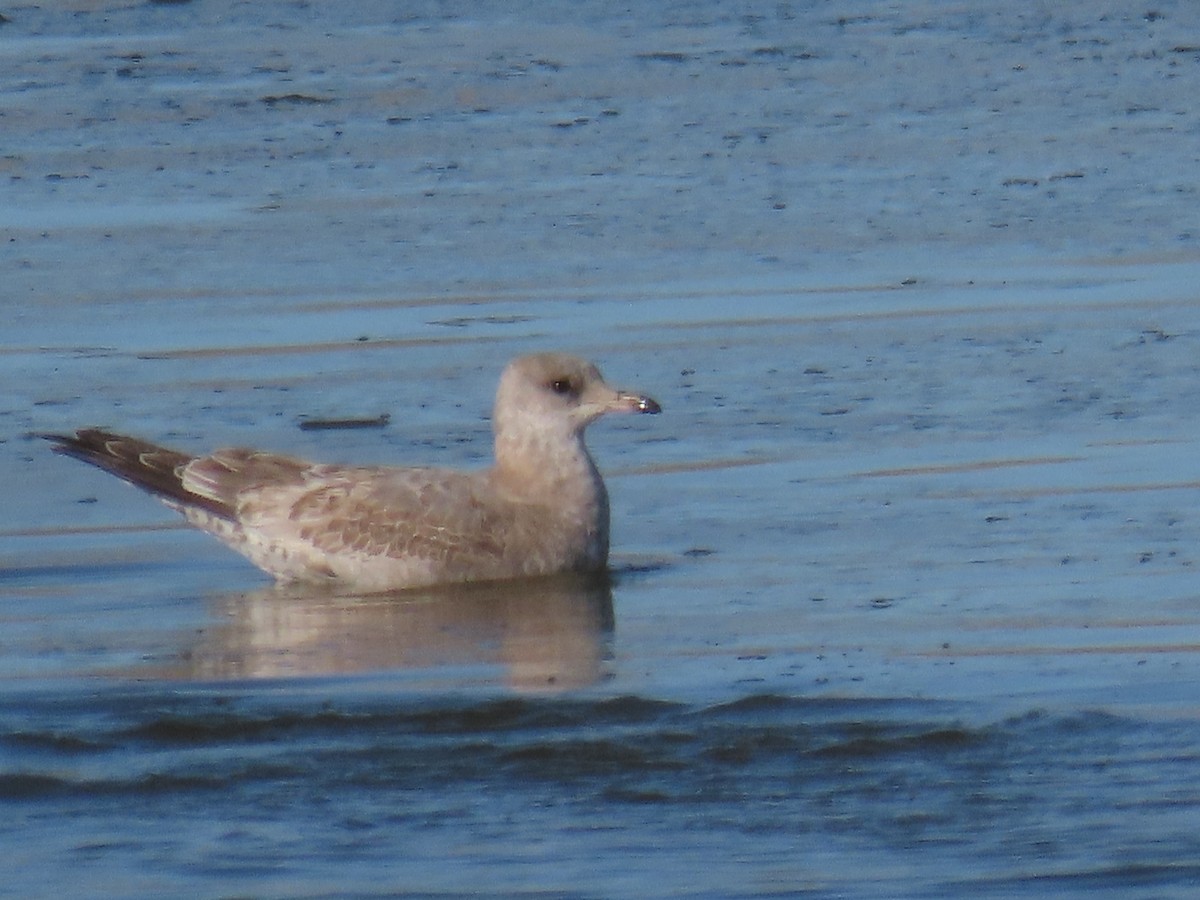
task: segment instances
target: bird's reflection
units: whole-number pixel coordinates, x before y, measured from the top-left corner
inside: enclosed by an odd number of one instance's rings
[[[494,678],[520,690],[564,690],[587,686],[602,678],[614,619],[610,579],[605,575],[560,576],[373,595],[325,594],[312,588],[278,587],[218,599],[216,613],[222,623],[204,632],[168,675],[192,679],[244,679],[392,670],[430,670],[479,665],[499,668]]]

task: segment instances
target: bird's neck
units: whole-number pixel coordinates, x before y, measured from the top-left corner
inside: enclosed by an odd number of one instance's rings
[[[560,504],[578,502],[588,504],[602,502],[606,499],[602,480],[579,432],[550,433],[528,429],[514,430],[498,429],[495,438],[495,457],[494,476],[504,491],[515,498],[531,502]]]
[[[556,435],[529,429],[507,434],[502,428],[496,432],[496,463],[489,475],[496,490],[512,502],[540,507],[544,513],[538,519],[565,544],[582,553],[576,564],[590,569],[605,565],[608,555],[610,512],[606,488],[579,432]]]

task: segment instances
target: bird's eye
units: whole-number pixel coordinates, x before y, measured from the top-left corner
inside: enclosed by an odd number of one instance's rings
[[[571,379],[567,378],[561,378],[553,380],[550,384],[550,387],[553,392],[560,395],[570,395],[575,393],[575,386]]]

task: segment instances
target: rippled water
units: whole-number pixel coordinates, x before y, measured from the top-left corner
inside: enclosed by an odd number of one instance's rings
[[[321,688],[244,691],[189,687],[167,694],[157,687],[103,687],[86,696],[41,690],[8,697],[3,704],[6,833],[38,832],[40,859],[58,858],[100,892],[206,891],[213,885],[249,885],[259,895],[467,891],[575,896],[695,893],[718,897],[813,892],[855,895],[1004,896],[1036,890],[1050,896],[1108,890],[1125,897],[1151,886],[1179,897],[1200,873],[1195,854],[1195,726],[1146,724],[1102,713],[1030,714],[988,723],[971,722],[951,706],[902,700],[807,699],[759,693],[711,706],[631,697],[535,699],[400,695],[373,685],[338,689],[336,700],[319,700]],[[46,877],[28,867],[8,889],[37,894]]]
[[[702,1],[615,9],[608,4],[193,3],[63,3],[13,7],[1,27],[0,267],[5,271],[0,364],[0,894],[31,896],[1048,897],[1192,897],[1200,884],[1200,608],[1195,582],[1200,543],[1200,285],[1194,170],[1200,22],[1194,5],[881,3],[779,4],[758,11]],[[114,480],[52,454],[31,434],[99,423],[191,449],[247,443],[321,459],[481,465],[489,454],[488,408],[497,372],[510,355],[553,346],[596,358],[612,381],[654,394],[666,415],[598,424],[590,439],[613,496],[613,575],[365,598],[276,589],[245,563]],[[381,428],[321,432],[306,420],[377,419]]]

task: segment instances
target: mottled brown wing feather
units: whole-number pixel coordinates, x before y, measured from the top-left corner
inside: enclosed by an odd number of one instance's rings
[[[253,492],[265,487],[294,487],[302,485],[315,474],[334,467],[315,465],[306,461],[283,455],[240,448],[226,448],[191,460],[181,474],[184,486],[192,494],[237,512],[243,499]]]
[[[489,494],[479,475],[436,469],[381,470],[363,469],[334,470],[326,466],[322,479],[293,503],[289,516],[302,539],[325,552],[388,556],[397,559],[412,558],[453,565],[455,558],[501,558],[511,519]]]

